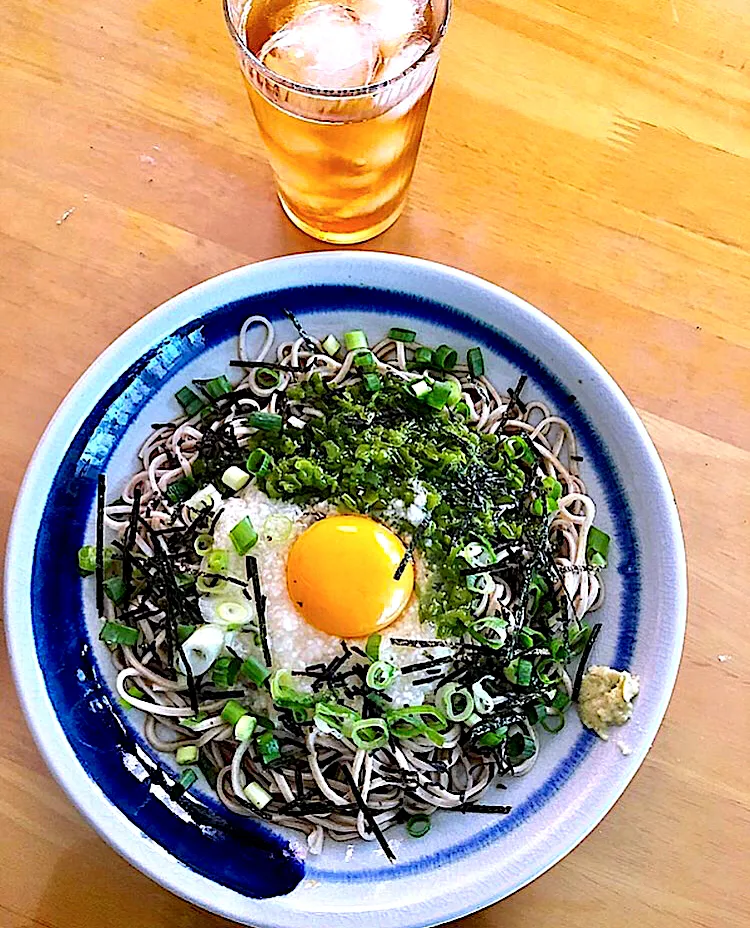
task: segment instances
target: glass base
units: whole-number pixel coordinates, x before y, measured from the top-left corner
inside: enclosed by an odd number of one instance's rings
[[[348,245],[360,243],[373,238],[387,230],[399,217],[403,211],[405,204],[405,197],[395,210],[385,219],[375,225],[354,232],[340,233],[326,231],[311,225],[296,215],[284,198],[281,193],[277,193],[283,210],[292,223],[303,232],[316,239],[328,243],[342,245]]]

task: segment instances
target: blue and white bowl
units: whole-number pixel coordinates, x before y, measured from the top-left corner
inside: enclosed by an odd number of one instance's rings
[[[506,291],[455,269],[405,257],[340,251],[282,258],[231,271],[182,293],[142,319],[115,342],[77,383],[51,422],[30,465],[16,507],[6,565],[6,620],[15,678],[31,729],[51,770],[88,821],[130,862],[173,892],[239,923],[280,928],[335,928],[340,925],[418,928],[460,917],[507,896],[545,871],[578,844],[612,807],[645,757],[665,712],[677,672],[685,627],[686,591],[684,548],[676,508],[663,467],[637,414],[611,378],[581,345],[541,312]],[[223,372],[235,349],[240,324],[248,314],[264,313],[292,336],[280,308],[292,309],[314,335],[358,327],[379,334],[394,324],[416,328],[426,342],[483,347],[490,378],[505,386],[528,374],[527,392],[564,414],[576,432],[584,458],[583,475],[600,511],[596,521],[613,537],[606,600],[599,617],[604,623],[594,660],[640,674],[642,686],[633,721],[605,743],[581,727],[573,711],[562,733],[545,738],[537,766],[491,799],[514,806],[507,816],[436,814],[428,836],[416,841],[397,828],[388,833],[398,861],[391,866],[376,843],[328,844],[320,857],[301,857],[298,836],[228,814],[204,783],[190,791],[199,797],[191,816],[169,801],[166,790],[176,772],[143,739],[138,711],[124,712],[112,694],[113,670],[93,630],[94,608],[75,570],[77,548],[92,536],[96,475],[105,470],[111,491],[123,485],[151,423],[178,415],[173,393],[187,380]]]

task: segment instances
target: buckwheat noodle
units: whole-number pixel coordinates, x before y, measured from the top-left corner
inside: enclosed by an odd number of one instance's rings
[[[342,764],[348,766],[363,798],[382,831],[411,814],[462,808],[482,795],[500,770],[492,756],[474,754],[460,742],[460,725],[454,723],[445,733],[442,748],[421,735],[366,753],[349,740],[313,729],[289,733],[287,760],[274,768],[263,766],[250,741],[238,742],[220,714],[227,697],[203,699],[199,707],[202,719],[187,729],[178,722],[194,715],[185,683],[171,678],[163,611],[145,595],[134,596],[130,609],[144,638],[139,653],[125,645],[112,654],[119,668],[116,686],[121,697],[145,713],[144,735],[156,751],[173,753],[183,746],[196,745],[216,772],[216,792],[228,809],[240,815],[259,815],[306,833],[310,852],[320,852],[325,836],[338,841],[374,840],[364,813],[356,807],[350,786],[338,775]],[[466,366],[458,366],[448,377],[457,380],[469,410],[469,423],[479,432],[523,435],[534,446],[541,469],[564,486],[558,510],[548,527],[557,575],[572,614],[579,619],[600,605],[603,593],[597,573],[586,567],[587,538],[596,510],[579,473],[576,439],[570,425],[538,399],[519,404],[514,396],[499,391],[486,377],[472,378]],[[353,351],[342,362],[326,355],[318,341],[305,335],[274,347],[274,326],[264,316],[250,316],[240,328],[238,359],[255,362],[274,359],[281,382],[272,388],[258,382],[258,368],[249,368],[235,388],[239,397],[229,400],[226,415],[208,428],[228,430],[242,447],[252,433],[246,418],[254,411],[277,412],[284,404],[286,413],[304,420],[321,413],[290,400],[284,392],[293,380],[319,373],[331,388],[341,388],[357,380],[352,370]],[[205,436],[205,424],[200,414],[156,426],[138,453],[139,468],[122,491],[121,500],[107,507],[104,524],[122,537],[128,529],[136,491],[140,491],[140,517],[133,544],[143,555],[154,556],[154,530],[166,529],[175,522],[177,507],[164,495],[167,487],[179,477],[189,477]],[[379,372],[408,380],[422,376],[406,369],[419,343],[406,344],[386,337],[372,348]],[[509,583],[498,577],[491,592],[480,597],[474,614],[491,616],[514,605]],[[272,801],[261,814],[247,802],[242,789],[254,779],[272,795]],[[520,713],[511,724],[539,745],[536,731]],[[559,662],[552,670],[569,696],[573,686],[565,667]],[[536,761],[536,753],[510,771],[517,776],[528,772]],[[249,336],[261,329],[262,345],[254,354],[248,349]],[[138,686],[144,697],[135,699],[125,686]],[[168,553],[169,533],[158,535]]]

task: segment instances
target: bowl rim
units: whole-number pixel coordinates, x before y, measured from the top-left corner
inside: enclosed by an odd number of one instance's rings
[[[188,288],[144,315],[110,344],[82,374],[64,398],[43,433],[24,475],[11,521],[5,563],[4,596],[6,624],[11,667],[23,711],[35,741],[52,774],[87,821],[124,858],[156,882],[191,902],[230,919],[249,919],[259,928],[278,926],[284,898],[261,900],[244,899],[246,912],[238,913],[223,905],[212,894],[218,886],[208,878],[188,870],[184,864],[141,833],[133,841],[122,823],[130,822],[89,777],[75,755],[51,705],[33,647],[34,640],[28,596],[34,545],[39,519],[34,514],[43,506],[51,476],[44,469],[48,458],[55,460],[69,435],[76,432],[91,409],[87,397],[102,395],[111,381],[114,367],[127,369],[155,340],[149,329],[175,312],[190,310],[191,304],[221,291],[223,286],[247,283],[246,295],[253,293],[254,276],[273,269],[282,284],[284,268],[310,264],[331,269],[331,286],[353,282],[358,268],[396,269],[415,276],[415,292],[420,272],[431,271],[485,292],[489,299],[502,300],[550,331],[581,359],[632,425],[651,466],[669,517],[664,527],[664,544],[671,548],[675,585],[671,621],[674,631],[668,663],[663,669],[658,702],[646,727],[621,789],[606,797],[551,857],[525,872],[515,885],[497,890],[477,884],[477,892],[450,911],[413,913],[392,923],[403,928],[423,928],[467,915],[504,898],[536,879],[576,847],[602,820],[622,794],[649,751],[671,699],[683,649],[687,610],[687,564],[678,511],[664,466],[643,423],[620,387],[591,353],[554,320],[518,296],[483,278],[437,262],[389,253],[338,250],[288,255],[235,268]],[[328,925],[335,926],[351,916],[330,914]],[[139,854],[145,840],[150,853]],[[469,307],[461,310],[473,316]]]

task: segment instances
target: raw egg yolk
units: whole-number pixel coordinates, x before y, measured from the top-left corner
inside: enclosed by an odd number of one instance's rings
[[[354,638],[365,637],[384,628],[396,619],[408,603],[414,584],[413,564],[409,562],[398,580],[394,576],[405,554],[405,547],[398,537],[383,525],[365,516],[342,515],[328,517],[314,523],[297,538],[290,549],[287,564],[287,585],[290,596],[308,623],[322,631],[339,638]]]

